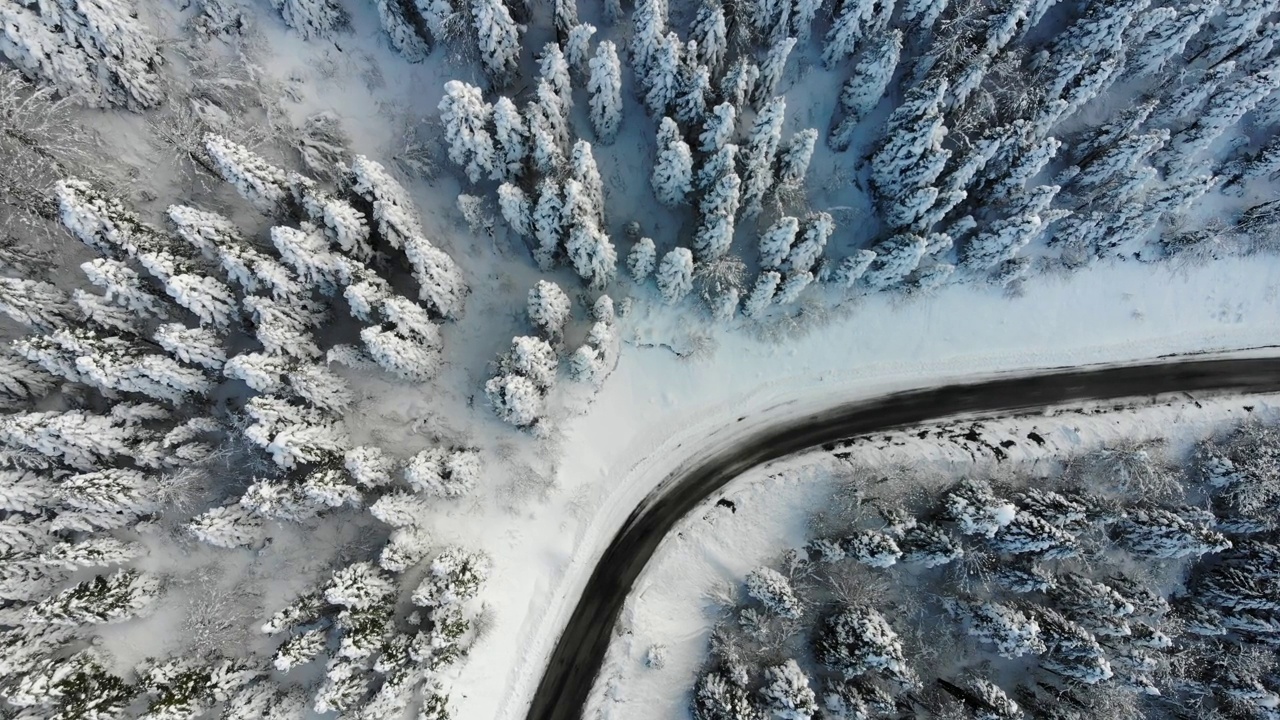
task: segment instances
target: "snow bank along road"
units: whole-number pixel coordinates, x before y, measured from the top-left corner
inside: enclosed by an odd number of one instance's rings
[[[1061,371],[903,392],[840,406],[748,434],[709,457],[693,460],[675,471],[633,511],[600,558],[550,658],[530,708],[527,720],[567,720],[579,718],[608,648],[613,629],[631,587],[667,533],[685,515],[725,484],[754,466],[821,445],[869,433],[894,429],[957,415],[1019,411],[1076,401],[1105,400],[1179,392],[1232,391],[1264,393],[1280,391],[1280,357],[1166,362],[1096,369]]]

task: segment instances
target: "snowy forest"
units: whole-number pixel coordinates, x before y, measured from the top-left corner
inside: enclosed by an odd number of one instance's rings
[[[1273,718],[1277,711],[1275,558],[1273,505],[1280,478],[1280,434],[1276,427],[1250,422],[1197,445],[1187,458],[1173,458],[1158,441],[1128,442],[1062,458],[1002,468],[973,467],[971,474],[937,491],[903,476],[918,471],[846,466],[842,492],[812,522],[813,537],[805,547],[789,551],[776,566],[760,566],[743,578],[738,604],[727,605],[712,638],[712,659],[693,690],[692,711],[697,720],[759,717],[865,719],[887,717],[983,718]]]
[[[619,364],[627,315],[655,310],[777,342],[880,293],[922,301],[955,283],[1013,297],[1046,278],[1101,263],[1206,263],[1275,251],[1280,211],[1273,181],[1280,167],[1280,0],[757,0],[576,4],[574,0],[194,0],[172,3],[119,0],[0,1],[0,311],[6,317],[0,363],[0,473],[0,716],[16,718],[343,718],[440,720],[451,716],[450,682],[496,622],[485,589],[496,561],[475,538],[497,534],[484,507],[526,513],[548,494],[558,422],[586,407]],[[901,652],[898,615],[866,604],[860,585],[901,595],[963,569],[952,597],[919,605],[971,633],[964,666],[939,679],[948,703],[999,718],[1067,689],[1064,719],[1153,695],[1184,702],[1193,717],[1275,709],[1266,642],[1276,633],[1267,505],[1275,501],[1275,431],[1263,428],[1205,448],[1186,487],[1212,510],[1153,494],[1183,487],[1181,476],[1137,450],[1092,459],[1067,479],[1128,473],[1104,495],[997,488],[979,479],[843,537],[821,538],[784,568],[753,573],[738,646],[726,641],[698,688],[696,717],[813,716],[818,703],[847,717],[944,697]],[[843,611],[825,614],[804,577],[845,573]],[[812,657],[782,658],[799,630],[817,621]],[[1021,670],[1038,680],[1023,698],[1007,680]],[[680,355],[708,360],[706,342]],[[1165,592],[1186,574],[1185,598]]]

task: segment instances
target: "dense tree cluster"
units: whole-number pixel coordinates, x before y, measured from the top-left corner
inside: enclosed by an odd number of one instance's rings
[[[645,0],[634,7],[627,47],[637,100],[652,119],[652,198],[694,229],[691,239],[657,240],[651,266],[646,245],[634,244],[627,253],[631,269],[657,268],[658,295],[670,304],[687,296],[685,277],[713,276],[721,290],[702,294],[714,319],[771,317],[821,283],[845,290],[924,292],[955,281],[988,281],[1014,290],[1036,267],[1074,267],[1112,255],[1161,258],[1191,250],[1201,255],[1264,244],[1279,214],[1254,196],[1274,174],[1272,93],[1280,86],[1269,4],[1244,9],[1216,0],[1193,4],[1091,1],[1056,8],[1049,2],[918,1],[898,4],[849,0],[823,10],[818,2],[728,4],[699,0],[685,32],[672,27],[666,0]],[[617,256],[599,197],[593,195],[597,223],[583,223],[565,168],[575,129],[567,116],[578,83],[585,86],[594,138],[612,144],[624,117],[619,49],[608,33],[583,25],[563,2],[555,9],[557,40],[540,52],[539,77],[527,87],[527,156],[492,177],[507,182],[497,191],[513,231],[529,239],[542,268],[566,258],[598,290],[611,280]],[[865,177],[878,217],[861,227],[839,229],[825,212],[819,242],[792,241],[804,250],[787,263],[787,219],[810,215],[804,179],[824,134],[829,152],[866,155]],[[802,54],[818,55],[827,71],[845,78],[830,126],[785,133],[787,69]],[[473,88],[471,131],[454,141],[457,160],[473,183],[484,177],[486,143],[499,132],[479,88]],[[1229,228],[1211,227],[1189,210],[1211,192],[1230,196]],[[1134,109],[1107,115],[1113,87],[1142,99]],[[739,255],[747,282],[726,282],[719,259]],[[673,251],[688,248],[694,267]],[[758,237],[759,255],[746,250]],[[579,70],[564,68],[571,55]]]
[[[882,717],[884,712],[945,713],[963,707],[963,717],[985,718],[1122,716],[1119,707],[1142,708],[1147,717],[1182,717],[1177,708],[1196,707],[1198,715],[1217,717],[1271,717],[1280,697],[1273,649],[1280,626],[1280,591],[1275,522],[1260,510],[1275,498],[1280,441],[1276,427],[1251,423],[1197,447],[1175,495],[1154,495],[1148,487],[1125,483],[1124,474],[1152,476],[1173,472],[1157,452],[1144,452],[1139,461],[1118,448],[1102,448],[1070,462],[1053,490],[1038,478],[1014,494],[972,476],[912,507],[868,503],[844,535],[819,536],[787,556],[782,568],[758,567],[745,577],[746,604],[713,634],[711,663],[694,687],[692,714],[701,720],[749,717]]]
[[[355,397],[333,362],[386,372],[390,379],[422,380],[435,374],[441,347],[441,324],[460,315],[466,287],[452,259],[426,239],[408,193],[382,165],[358,156],[331,189],[277,166],[240,144],[212,134],[205,139],[206,163],[272,223],[265,242],[253,239],[224,216],[182,204],[168,207],[169,228],[153,225],[91,181],[64,179],[55,184],[58,217],[69,232],[100,256],[81,265],[86,286],[71,293],[42,280],[0,277],[0,311],[26,331],[7,345],[0,368],[8,413],[0,421],[0,521],[7,565],[0,587],[6,613],[0,633],[12,654],[3,667],[5,701],[43,717],[195,717],[221,704],[229,718],[302,711],[296,696],[279,688],[253,658],[195,657],[149,661],[129,676],[114,675],[106,652],[86,645],[96,626],[147,616],[167,590],[165,579],[134,566],[148,554],[137,533],[175,511],[184,479],[242,440],[255,476],[239,497],[201,512],[176,510],[190,536],[221,549],[261,546],[276,522],[308,521],[345,507],[364,508],[393,529],[376,563],[357,562],[335,572],[328,585],[272,618],[270,633],[290,632],[272,661],[282,673],[328,655],[327,672],[310,703],[316,712],[359,710],[367,717],[391,717],[420,696],[441,706],[439,688],[423,681],[422,666],[443,667],[464,653],[470,625],[465,609],[487,574],[487,560],[454,547],[439,553],[426,532],[422,497],[457,498],[477,487],[482,471],[479,453],[466,448],[427,449],[403,463],[377,447],[351,443],[343,420]],[[396,608],[399,575],[420,565],[429,569],[413,597],[419,609]],[[317,333],[337,312],[352,316],[351,345],[336,332]],[[399,294],[409,277],[417,281],[417,300]]]

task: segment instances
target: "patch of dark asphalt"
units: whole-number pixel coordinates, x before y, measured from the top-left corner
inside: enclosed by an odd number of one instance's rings
[[[1079,370],[1067,370],[909,391],[847,404],[743,435],[729,447],[690,461],[667,477],[631,514],[596,563],[595,568],[549,660],[527,716],[528,720],[570,720],[579,718],[605,656],[614,627],[630,589],[668,532],[689,512],[716,491],[751,468],[806,450],[869,433],[903,428],[952,416],[979,413],[1005,413],[1077,402],[1153,396],[1169,393],[1243,392],[1260,393],[1280,391],[1280,360],[1273,358],[1184,361]]]

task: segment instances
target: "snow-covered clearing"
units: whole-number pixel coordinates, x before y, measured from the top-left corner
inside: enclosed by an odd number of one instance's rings
[[[706,656],[710,631],[724,610],[723,599],[736,595],[736,587],[751,568],[775,564],[785,550],[802,546],[813,536],[815,516],[834,505],[832,500],[848,477],[846,462],[865,468],[908,468],[911,474],[943,483],[974,471],[982,475],[1045,462],[1123,441],[1167,440],[1170,457],[1182,457],[1195,443],[1248,419],[1274,423],[1280,415],[1280,395],[1138,401],[1133,409],[1065,408],[1042,413],[972,422],[960,420],[863,439],[834,453],[817,451],[756,468],[686,518],[663,543],[630,596],[586,718],[685,718],[693,681]],[[659,669],[645,666],[646,655],[654,645],[666,646],[665,665]],[[999,460],[990,448],[998,445],[1008,457]],[[733,506],[715,505],[722,498]]]

